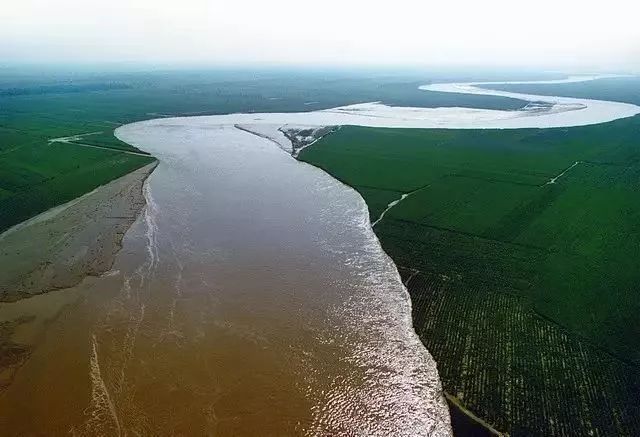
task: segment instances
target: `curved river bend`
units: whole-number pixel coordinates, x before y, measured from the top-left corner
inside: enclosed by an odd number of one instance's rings
[[[159,119],[123,126],[115,132],[119,138],[155,155],[161,162],[144,187],[148,207],[127,234],[112,273],[78,286],[80,299],[53,328],[9,390],[14,404],[6,423],[26,432],[125,435],[344,435],[443,436],[452,433],[435,363],[412,330],[410,301],[393,263],[382,250],[372,230],[366,206],[359,195],[320,170],[297,161],[286,152],[292,148],[280,127],[350,125],[419,128],[509,128],[571,126],[608,121],[640,113],[639,107],[622,103],[516,94],[479,89],[473,84],[442,84],[423,87],[428,90],[506,95],[537,103],[517,112],[454,108],[395,108],[373,103],[295,114],[247,114]],[[24,389],[30,377],[35,387],[47,387],[48,395]],[[57,372],[55,380],[42,381],[42,368]],[[43,417],[42,423],[28,426],[33,417]],[[60,402],[51,404],[51,392]]]

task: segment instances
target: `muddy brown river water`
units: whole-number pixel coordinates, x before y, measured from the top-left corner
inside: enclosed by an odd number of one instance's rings
[[[99,278],[89,278],[78,287],[43,296],[69,300],[59,316],[52,319],[32,355],[0,400],[0,426],[14,434],[143,435],[446,435],[450,432],[448,411],[441,395],[435,364],[412,330],[409,300],[393,263],[382,251],[370,227],[367,209],[359,195],[318,169],[296,161],[270,141],[233,127],[195,127],[173,120],[161,125],[129,125],[118,135],[159,157],[160,163],[145,185],[147,208],[127,234],[112,271]]]

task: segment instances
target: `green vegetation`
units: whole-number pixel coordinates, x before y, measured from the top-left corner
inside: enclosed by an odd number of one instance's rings
[[[376,221],[389,202],[407,193],[411,195],[390,210],[374,228],[384,248],[399,266],[412,298],[415,329],[437,361],[446,392],[486,422],[513,435],[640,435],[640,408],[636,400],[640,389],[640,328],[637,317],[640,311],[640,204],[640,116],[606,124],[565,129],[487,130],[408,130],[344,127],[303,151],[299,158],[322,168],[359,191],[368,203],[372,221]],[[567,170],[554,184],[547,182]]]
[[[89,71],[74,73],[0,69],[0,232],[21,221],[56,205],[72,199],[149,162],[152,158],[122,153],[137,150],[115,138],[112,131],[118,126],[130,122],[170,115],[188,115],[270,111],[305,111],[382,99],[388,104],[426,106],[462,106],[513,109],[525,106],[523,101],[498,97],[472,96],[466,97],[443,93],[424,93],[416,87],[425,82],[423,74],[399,77],[386,75],[363,79],[362,75],[333,72],[320,73],[280,71],[257,73],[246,71],[184,71],[137,73],[97,73]],[[88,133],[73,144],[50,143],[51,139]],[[104,147],[112,150],[85,147],[81,145]],[[434,74],[432,80],[442,80],[441,76]]]
[[[50,145],[18,148],[10,153],[0,155],[0,180],[2,184],[0,195],[0,229],[5,229],[42,211],[75,198],[97,187],[153,161],[153,158],[112,151],[59,143]]]
[[[3,121],[0,125],[0,231],[61,203],[71,200],[99,186],[153,161],[153,158],[129,153],[139,151],[113,137],[114,124],[97,120],[64,110],[39,112],[35,110],[40,103],[29,106],[22,101],[23,110],[8,109],[18,106],[11,98],[0,98]],[[79,134],[88,132],[99,132],[74,143],[49,142],[54,138]],[[87,147],[80,144],[95,145],[106,149]]]

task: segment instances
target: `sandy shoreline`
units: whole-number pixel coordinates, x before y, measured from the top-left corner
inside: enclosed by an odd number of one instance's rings
[[[28,359],[32,351],[34,339],[44,327],[44,323],[55,316],[61,308],[70,303],[77,294],[65,289],[75,286],[88,276],[98,276],[110,270],[125,234],[134,222],[146,204],[143,192],[144,183],[156,166],[155,162],[134,171],[66,204],[56,207],[14,227],[1,234],[0,271],[0,393],[9,386],[16,372]]]
[[[145,201],[142,189],[144,182],[158,163],[152,163],[98,188],[89,194],[39,215],[28,221],[9,230],[0,236],[2,247],[0,254],[0,263],[3,267],[0,277],[0,302],[12,302],[35,295],[76,285],[87,275],[97,276],[109,270],[120,247],[122,238],[144,207]]]

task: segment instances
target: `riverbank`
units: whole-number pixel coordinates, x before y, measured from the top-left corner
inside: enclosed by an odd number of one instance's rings
[[[46,327],[46,322],[55,318],[61,309],[72,302],[79,293],[72,288],[88,276],[99,276],[109,271],[121,246],[124,235],[134,222],[145,205],[143,190],[144,183],[156,166],[154,162],[92,191],[81,197],[39,215],[8,230],[0,236],[0,264],[2,268],[0,279],[0,342],[0,393],[10,385],[16,373],[31,355],[34,341]]]
[[[0,302],[11,302],[57,289],[69,288],[77,284],[86,276],[99,276],[109,270],[120,247],[123,236],[136,219],[145,204],[142,188],[146,179],[156,166],[154,162],[104,185],[81,197],[39,215],[8,230],[0,236],[1,251],[0,263],[3,267],[0,277]]]

